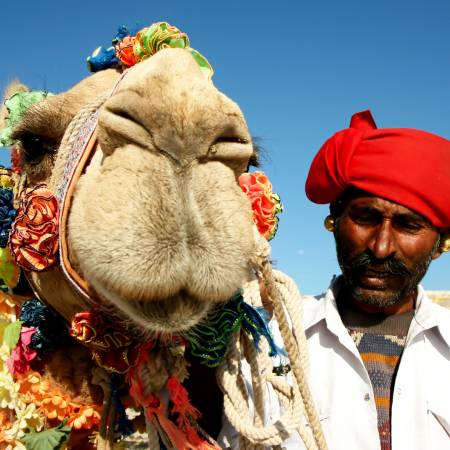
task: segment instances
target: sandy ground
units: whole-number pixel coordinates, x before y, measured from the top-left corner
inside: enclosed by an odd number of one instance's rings
[[[427,291],[428,296],[435,302],[439,304],[448,308],[450,308],[450,291]]]

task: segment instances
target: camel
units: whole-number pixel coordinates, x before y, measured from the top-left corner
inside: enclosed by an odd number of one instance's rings
[[[247,279],[253,250],[251,211],[235,180],[244,171],[255,149],[239,108],[202,76],[192,58],[183,51],[171,49],[159,53],[133,69],[114,94],[100,109],[98,132],[99,147],[78,184],[68,223],[68,239],[72,263],[99,295],[106,298],[127,315],[136,318],[145,330],[174,332],[189,328],[206,314],[210,304],[227,300]],[[112,88],[119,75],[116,71],[110,70],[94,75],[64,94],[50,98],[30,111],[16,131],[17,140],[29,135],[40,136],[44,153],[46,142],[60,141],[68,124],[82,106]],[[44,182],[55,191],[62,175],[61,168],[68,155],[30,154],[24,148],[25,169],[31,186]],[[78,310],[79,301],[72,291],[62,282],[59,271],[55,270],[35,275],[37,287],[47,293],[45,298],[69,320]],[[55,121],[55,114],[59,119],[49,132],[49,124]],[[59,305],[61,296],[65,305]]]
[[[172,404],[186,392],[178,382],[186,379],[187,365],[184,354],[184,340],[190,331],[247,286],[245,298],[256,298],[254,306],[262,306],[259,284],[265,276],[269,298],[276,297],[281,275],[270,277],[268,245],[255,230],[251,204],[239,185],[238,179],[257,157],[257,151],[239,106],[219,91],[199,67],[198,61],[184,48],[164,48],[125,71],[109,69],[95,73],[64,93],[46,98],[29,108],[12,133],[22,160],[22,175],[16,178],[16,197],[34,195],[59,217],[59,250],[36,263],[20,242],[22,235],[17,221],[10,238],[11,249],[25,269],[26,278],[35,295],[72,327],[72,341],[41,360],[41,376],[79,400],[97,405],[89,417],[98,416],[98,434],[88,439],[83,427],[70,434],[68,448],[112,448],[119,439],[110,419],[118,413],[111,404],[111,376],[103,349],[89,347],[93,325],[85,326],[86,311],[94,311],[98,320],[108,317],[108,330],[115,326],[119,329],[109,335],[121,351],[127,345],[127,380],[130,384],[137,417],[139,409],[149,412],[136,418],[135,432],[144,434],[150,448],[159,448],[160,442],[168,448],[218,449],[213,439],[194,424],[195,410],[178,411],[180,435],[158,409],[160,401],[152,394],[164,388],[170,391]],[[239,358],[264,358],[270,363],[268,342],[260,342],[263,353],[251,348],[238,334],[231,338],[235,356],[217,374],[225,393],[231,375]],[[312,417],[311,406],[293,397],[292,388],[286,387],[283,394],[292,413],[286,429],[292,431],[302,426],[294,415]],[[276,425],[265,426],[260,416],[250,420],[256,429],[271,432],[265,437],[247,436],[249,445],[278,445],[287,432],[280,433]],[[87,132],[86,145],[90,149],[68,176],[76,146]],[[298,356],[301,337],[285,331],[288,353]],[[8,96],[25,89],[21,84],[10,86]],[[274,312],[281,321],[284,308],[274,302]],[[79,381],[71,382],[71,370],[78,370]],[[168,344],[155,351],[155,341]],[[152,343],[136,352],[137,344]],[[46,242],[46,247],[56,249],[57,243]],[[57,422],[47,419],[47,427],[56,426]],[[257,264],[265,260],[265,270]],[[74,332],[74,316],[79,327]]]

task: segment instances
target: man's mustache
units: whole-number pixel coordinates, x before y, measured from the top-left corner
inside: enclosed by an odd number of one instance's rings
[[[350,259],[347,259],[343,264],[343,269],[354,271],[354,270],[361,271],[367,268],[372,268],[377,271],[396,276],[411,276],[412,272],[403,261],[393,256],[383,259],[376,258],[368,249],[365,252]]]

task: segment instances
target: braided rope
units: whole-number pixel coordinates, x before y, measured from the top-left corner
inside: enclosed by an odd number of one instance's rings
[[[226,363],[219,369],[218,374],[221,385],[224,392],[224,406],[225,412],[230,422],[238,432],[242,436],[252,444],[269,446],[281,444],[284,440],[298,428],[302,416],[301,411],[301,403],[298,398],[294,396],[289,411],[285,414],[274,424],[263,427],[256,427],[253,423],[251,411],[249,411],[248,402],[241,391],[238,387],[238,380],[242,375],[238,372],[241,358],[241,352],[236,348],[229,356]]]
[[[245,358],[241,348],[241,340],[250,339],[245,334],[235,336],[224,365],[219,368],[218,375],[224,394],[224,409],[229,420],[241,436],[241,441],[249,441],[246,446],[241,445],[240,448],[257,449],[262,445],[267,446],[279,445],[291,435],[295,430],[300,429],[304,413],[303,403],[299,395],[296,395],[295,389],[280,378],[273,384],[273,388],[289,399],[286,403],[286,407],[279,420],[274,424],[266,426],[257,426],[252,419],[254,415],[248,405],[248,392],[237,388],[243,379],[242,362]],[[261,341],[262,350],[254,353],[260,361],[258,365],[261,369],[259,374],[261,379],[260,383],[266,387],[273,376],[272,371],[273,364],[268,354],[268,344]],[[311,441],[307,431],[302,433],[305,442]],[[247,362],[252,366],[258,363],[251,359]],[[315,449],[312,444],[308,448]],[[244,297],[248,297],[246,290]]]
[[[247,335],[243,335],[244,349],[244,353],[248,361],[253,361],[250,366],[252,381],[254,410],[254,425],[259,428],[264,426],[264,410],[265,403],[264,386],[259,375],[263,369],[262,365],[264,362],[258,357],[256,348],[251,340]],[[249,283],[249,287],[251,290],[249,303],[256,307],[261,306],[259,291],[259,286],[256,286],[256,283]]]
[[[300,391],[304,404],[308,421],[311,427],[316,445],[319,450],[326,450],[327,446],[308,384],[304,368],[308,367],[306,337],[304,340],[298,337],[304,334],[298,310],[295,312],[293,297],[297,296],[301,303],[300,297],[297,290],[283,298],[277,284],[273,275],[271,264],[268,259],[262,262],[261,269],[263,277],[269,296],[272,300],[275,314],[286,349],[288,353],[291,364],[291,368]],[[291,312],[292,327],[295,331],[296,337],[294,335],[288,322],[283,306],[283,299]]]
[[[264,374],[266,378],[266,382],[270,383],[277,394],[281,404],[285,409],[289,409],[289,402],[292,396],[301,399],[302,412],[301,417],[305,417],[304,402],[295,377],[291,381],[292,387],[285,378],[277,376],[273,373],[273,361],[268,357],[269,353],[268,342],[264,341],[265,348],[261,352],[265,358],[266,366]],[[301,300],[295,284],[292,282],[291,287],[294,287],[295,289],[286,293],[286,298],[292,298],[295,300],[291,304],[293,323],[300,321],[300,310]],[[316,449],[316,446],[313,441],[310,431],[306,428],[302,419],[297,430],[308,449]],[[297,297],[295,298],[295,293],[297,293]],[[291,280],[287,277],[285,278]]]
[[[255,363],[250,365],[252,381],[254,407],[255,408],[254,415],[254,423],[256,427],[262,427],[264,424],[264,414],[265,396],[262,381],[259,375],[261,371],[260,362],[256,354],[257,350],[249,338],[244,339],[244,352],[247,356],[248,360]]]
[[[291,328],[299,349],[307,349],[307,342],[301,319],[302,315],[303,303],[299,292],[297,286],[292,279],[282,272],[277,270],[273,270],[273,274],[275,279],[276,285],[284,302],[291,324]],[[304,371],[308,374],[309,372],[309,351],[304,351],[300,353],[301,363]]]
[[[306,375],[309,371],[309,363],[306,338],[301,321],[302,300],[295,284],[288,276],[278,271],[273,271],[269,259],[269,247],[266,240],[258,239],[259,248],[255,265],[263,279],[270,299],[271,299],[283,342],[288,355],[292,370],[292,377],[280,377],[272,373],[273,363],[269,355],[268,343],[264,340],[260,343],[261,348],[259,352],[255,351],[253,341],[245,333],[235,336],[225,362],[218,370],[218,379],[224,393],[224,409],[229,421],[239,434],[239,448],[245,450],[258,450],[269,446],[276,450],[293,433],[297,430],[307,450],[327,450],[326,444],[308,384]],[[261,418],[267,421],[265,403],[261,404],[260,392],[262,388],[273,389],[280,402],[280,418],[273,424],[263,424]],[[246,285],[244,289],[244,300],[256,307],[261,306],[260,288],[257,279]],[[245,364],[250,365],[252,398],[255,410],[249,408],[249,393],[244,383],[243,368]]]
[[[156,427],[152,422],[148,421],[147,416],[145,419],[146,430],[148,438],[148,448],[153,450],[159,450],[160,448],[160,443],[158,431]]]
[[[110,385],[110,378],[108,373],[104,370],[96,366],[93,371],[92,383],[100,386],[103,392],[103,402],[101,414],[101,419],[97,441],[96,449],[101,450],[112,450],[114,445],[113,440],[113,432],[111,424],[109,422],[115,413],[115,408],[112,401]]]

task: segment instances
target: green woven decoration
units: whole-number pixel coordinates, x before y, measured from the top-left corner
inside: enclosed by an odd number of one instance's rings
[[[158,22],[138,32],[136,36],[133,48],[133,52],[137,62],[142,61],[152,56],[159,51],[165,48],[182,48],[189,51],[199,65],[202,72],[210,79],[213,74],[213,70],[207,59],[196,50],[191,48],[189,39],[187,35],[174,26],[172,26],[166,22]]]
[[[270,346],[270,357],[278,354],[281,350],[277,348],[270,333],[263,319],[258,311],[244,301],[241,291],[238,291],[232,299],[226,304],[216,308],[208,315],[207,319],[194,327],[189,333],[187,337],[192,355],[200,359],[201,363],[209,367],[218,367],[224,359],[228,350],[230,340],[233,334],[237,332],[242,328],[253,337],[253,341],[257,349],[261,335],[266,338]]]

